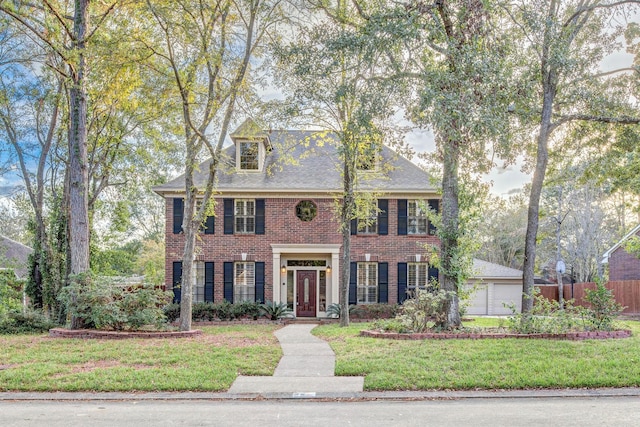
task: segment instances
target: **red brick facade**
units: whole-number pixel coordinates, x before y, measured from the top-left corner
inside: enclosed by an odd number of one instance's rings
[[[335,201],[331,198],[265,198],[265,234],[223,234],[224,207],[222,197],[216,199],[215,234],[201,234],[197,247],[196,261],[214,262],[214,302],[223,301],[223,262],[239,261],[242,253],[246,253],[248,261],[265,262],[265,300],[273,300],[273,252],[271,244],[299,244],[310,245],[331,244],[338,245],[342,243],[335,216]],[[388,199],[388,235],[353,235],[351,242],[351,261],[363,261],[365,254],[370,254],[372,261],[388,262],[388,301],[392,303],[398,300],[397,281],[397,264],[412,261],[416,254],[420,254],[424,262],[428,251],[424,248],[424,244],[438,244],[437,237],[430,235],[398,235],[398,199]],[[173,198],[166,197],[166,255],[165,268],[167,289],[172,288],[173,262],[181,260],[184,241],[182,234],[173,234]],[[312,200],[317,206],[317,215],[312,221],[306,222],[300,220],[296,215],[296,206],[300,200]]]
[[[640,280],[640,259],[637,257],[626,252],[623,246],[620,246],[610,254],[608,261],[609,265],[609,281]],[[640,236],[640,233],[635,234]]]

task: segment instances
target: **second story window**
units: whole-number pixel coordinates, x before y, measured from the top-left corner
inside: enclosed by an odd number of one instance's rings
[[[255,233],[255,200],[237,199],[235,202],[235,233],[241,234],[244,233]]]
[[[375,213],[363,224],[359,224],[358,234],[375,234],[378,232],[377,221],[377,217],[378,217],[377,213]]]
[[[256,171],[259,170],[259,142],[239,142],[239,149],[240,150],[239,157],[239,166],[240,170],[252,170]]]
[[[407,234],[411,235],[420,234],[428,234],[428,221],[426,213],[427,206],[424,200],[408,200],[407,205]]]

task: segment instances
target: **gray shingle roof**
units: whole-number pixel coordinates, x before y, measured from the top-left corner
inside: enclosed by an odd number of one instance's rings
[[[26,277],[28,266],[28,257],[34,250],[20,243],[6,237],[0,235],[0,268],[12,268],[18,277]]]
[[[217,191],[224,192],[318,192],[323,193],[340,191],[342,187],[341,174],[335,135],[327,132],[279,130],[270,132],[269,136],[273,149],[265,158],[265,167],[262,172],[240,172],[235,169],[235,144],[223,150],[223,166],[218,174]],[[426,172],[410,161],[387,147],[383,147],[379,172],[363,172],[370,177],[360,180],[360,188],[388,193],[411,193],[434,194],[436,190]],[[184,174],[165,184],[153,188],[158,194],[177,193],[184,192]],[[210,159],[200,165],[199,170],[194,177],[195,184],[202,188],[207,176]]]
[[[522,279],[523,275],[523,271],[477,259],[473,259],[473,264],[474,278],[494,278],[517,279]]]

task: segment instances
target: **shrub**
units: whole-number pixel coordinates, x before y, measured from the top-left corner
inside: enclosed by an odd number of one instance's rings
[[[13,311],[6,314],[4,319],[0,320],[0,334],[24,334],[41,333],[46,332],[50,329],[58,326],[56,323],[52,322],[48,319],[39,311],[29,311],[25,313]]]
[[[98,329],[123,330],[138,330],[145,326],[149,325],[159,328],[167,321],[162,308],[170,297],[170,293],[162,291],[154,286],[146,284],[135,285],[113,282],[106,279],[93,279],[89,274],[72,278],[72,283],[61,290],[59,299],[65,306],[68,314],[80,318],[86,327],[94,327]]]
[[[616,302],[612,291],[606,288],[602,280],[596,278],[596,288],[593,290],[589,289],[585,290],[585,300],[591,305],[582,311],[585,324],[585,328],[593,330],[612,330],[614,326],[614,319],[623,311],[624,307],[620,304]]]
[[[217,303],[205,302],[197,302],[192,304],[192,321],[234,320],[246,318],[257,319],[262,313],[261,308],[261,304],[253,302],[243,302],[232,304],[227,301]],[[179,319],[180,315],[180,303],[173,303],[165,306],[163,310],[168,322],[173,322]]]
[[[396,304],[383,304],[377,303],[375,304],[366,304],[354,306],[355,307],[353,311],[350,310],[350,314],[353,318],[358,319],[374,320],[377,319],[388,319],[393,318],[399,313],[399,306]]]
[[[326,312],[326,316],[330,318],[339,318],[341,314],[341,308],[340,304],[336,303],[331,303],[327,308]],[[360,306],[354,305],[350,305],[348,309],[350,317],[354,317],[356,316]]]
[[[377,320],[372,324],[372,328],[376,330],[380,330],[386,332],[405,333],[410,332],[404,324],[398,319],[394,318],[395,319],[381,319]]]
[[[532,310],[528,313],[519,313],[515,304],[504,305],[512,310],[512,315],[507,320],[507,327],[511,332],[523,334],[540,333],[564,333],[573,330],[580,329],[581,308],[575,307],[572,300],[566,300],[563,308],[558,301],[548,299],[542,296],[538,289],[534,289],[534,293],[533,297],[535,301]]]
[[[22,306],[22,297],[23,281],[16,278],[12,270],[7,270],[3,271],[0,271],[0,320],[8,316],[10,312],[17,312],[21,310]]]
[[[230,304],[231,308],[231,319],[238,319],[249,318],[255,320],[261,315],[260,303],[243,301],[245,302]]]
[[[166,318],[167,322],[171,323],[179,319],[180,315],[180,304],[176,303],[172,303],[167,305],[162,309]]]
[[[292,317],[293,313],[292,309],[289,308],[286,303],[275,303],[268,301],[266,303],[261,305],[260,309],[263,314],[271,320],[277,320],[288,317]]]
[[[409,332],[419,333],[431,330],[437,325],[445,323],[447,314],[445,307],[449,296],[449,292],[442,290],[433,291],[425,290],[417,290],[414,297],[405,300],[401,308],[400,313],[396,318]]]

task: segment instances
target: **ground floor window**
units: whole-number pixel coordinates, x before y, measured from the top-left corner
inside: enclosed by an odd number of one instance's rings
[[[428,263],[421,263],[415,262],[413,263],[408,263],[407,268],[407,292],[414,293],[418,289],[424,290],[429,289],[428,273],[429,269],[428,267]]]
[[[377,277],[378,267],[377,263],[371,262],[359,262],[357,265],[357,304],[378,303],[378,282]]]
[[[236,262],[234,265],[234,302],[242,302],[247,301],[251,302],[255,301],[255,263],[251,262]]]
[[[192,292],[192,302],[205,302],[205,262],[199,261],[195,261],[193,271],[194,276]]]

